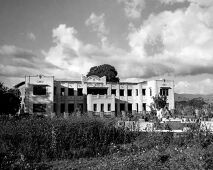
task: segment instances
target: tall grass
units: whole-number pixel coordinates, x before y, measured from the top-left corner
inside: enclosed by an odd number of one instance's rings
[[[15,167],[19,166],[26,169],[35,169],[32,164],[46,161],[47,162],[57,160],[85,158],[99,158],[106,155],[111,155],[121,157],[123,157],[121,163],[110,159],[108,161],[108,169],[112,169],[115,165],[119,169],[130,169],[133,167],[145,169],[151,167],[159,169],[167,167],[167,169],[180,169],[185,167],[189,169],[212,168],[212,162],[213,154],[212,150],[213,146],[213,134],[209,132],[203,131],[197,127],[193,127],[191,131],[176,136],[172,133],[157,133],[151,132],[135,133],[115,128],[113,121],[107,121],[100,119],[96,119],[85,117],[79,118],[73,117],[69,119],[32,119],[14,120],[0,121],[0,169],[10,169],[12,165]],[[123,161],[124,156],[126,161]]]
[[[108,121],[104,121],[100,119],[94,119],[86,117],[80,118],[74,117],[69,119],[30,119],[16,120],[0,121],[0,148],[1,162],[7,163],[13,160],[8,160],[5,162],[5,158],[9,159],[13,156],[13,159],[23,159],[29,162],[35,162],[48,161],[58,159],[68,159],[86,157],[93,157],[102,156],[108,154],[110,150],[110,146],[113,144],[119,144],[128,143],[134,140],[134,133],[126,132],[122,129],[117,129],[113,126],[113,122]]]

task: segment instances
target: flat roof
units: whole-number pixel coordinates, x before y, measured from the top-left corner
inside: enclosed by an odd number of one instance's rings
[[[105,82],[108,84],[129,84],[136,85],[140,83],[147,83],[147,81],[143,81],[145,82],[117,82],[119,83],[111,82]],[[82,83],[82,81],[76,80],[66,80],[62,79],[64,80],[60,79],[56,79],[53,81],[58,82],[65,82],[78,83]],[[85,84],[88,83],[103,83],[101,82],[85,82]]]
[[[53,81],[58,82],[70,82],[77,83],[81,83],[83,82],[79,80],[75,80],[61,79],[56,79]]]
[[[117,82],[119,83],[113,82],[105,82],[108,84],[116,84],[114,85],[118,84],[122,84],[120,85],[125,84],[129,84],[133,85],[142,84],[147,84],[148,81],[143,81],[141,82]],[[55,79],[54,82],[63,82],[78,83],[82,83],[82,81],[80,80],[76,80],[62,79]],[[152,81],[164,81],[162,80],[149,80]],[[94,83],[92,82],[84,82],[87,83]],[[165,80],[168,81],[174,81],[172,80]],[[99,82],[93,82],[96,83],[101,83]]]
[[[18,88],[26,83],[24,82],[26,81],[23,81],[19,83],[14,86],[14,88]]]

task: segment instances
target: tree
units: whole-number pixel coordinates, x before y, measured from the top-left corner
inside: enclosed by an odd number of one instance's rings
[[[167,96],[161,95],[157,95],[153,97],[153,102],[150,106],[151,111],[150,114],[152,117],[155,116],[153,117],[157,116],[158,118],[159,119],[160,119],[165,116],[167,117],[171,115],[167,107],[167,109],[164,109],[167,103]]]
[[[159,110],[160,109],[165,107],[167,102],[167,96],[161,95],[157,95],[153,97],[154,105],[155,108]]]
[[[109,82],[117,82],[115,83],[119,82],[119,77],[117,77],[117,73],[118,74],[116,69],[114,69],[116,68],[108,64],[102,64],[104,65],[95,66],[90,68],[90,70],[87,75],[87,77],[92,76],[90,75],[95,75],[99,77],[107,76],[106,77],[106,81]]]
[[[8,114],[15,115],[17,113],[20,107],[21,102],[20,91],[17,89],[10,89],[4,86],[3,83],[0,82],[0,101],[1,105],[0,110],[0,115],[10,115]]]
[[[193,107],[198,109],[202,109],[205,104],[207,104],[202,97],[198,97],[200,98],[194,98],[188,101],[188,104]]]
[[[206,107],[204,106],[208,104],[204,101],[204,99],[200,97],[198,98],[194,98],[190,100],[186,101],[176,101],[175,104],[176,111],[180,113],[178,114],[184,113],[184,115],[193,115],[195,114],[195,110],[197,110],[201,111],[202,109],[206,109],[203,107]]]

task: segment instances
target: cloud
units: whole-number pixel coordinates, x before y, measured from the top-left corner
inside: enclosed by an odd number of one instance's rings
[[[152,67],[154,63],[154,65],[161,65],[163,69],[161,69],[159,73],[163,74],[176,75],[196,75],[206,73],[212,74],[213,72],[211,68],[213,67],[213,48],[212,50],[213,42],[213,7],[204,8],[193,3],[186,9],[177,10],[173,12],[169,11],[165,11],[160,13],[156,15],[152,15],[142,24],[140,28],[134,31],[134,30],[129,34],[128,38],[131,49],[131,54],[138,57],[143,62],[147,64],[146,66],[141,63],[141,68],[145,69],[149,69],[151,66],[154,70],[152,72],[148,71],[143,73],[148,73],[148,77],[156,76],[158,72],[159,68]]]
[[[101,34],[108,34],[109,32],[110,31],[106,28],[105,23],[105,14],[103,13],[100,15],[99,16],[94,13],[91,13],[90,17],[85,21],[85,23],[86,25],[91,27],[93,31],[97,32]]]
[[[91,27],[94,32],[97,32],[97,35],[101,40],[102,45],[105,46],[106,43],[108,43],[108,39],[106,35],[109,34],[109,30],[110,29],[106,28],[105,23],[105,14],[103,13],[100,15],[99,16],[94,13],[91,13],[90,17],[85,21],[85,25],[89,27]]]
[[[188,0],[159,0],[161,3],[168,4],[181,3],[185,2],[186,1]]]
[[[57,27],[58,28],[53,29],[52,33],[53,41],[58,45],[59,45],[63,46],[68,47],[72,50],[76,52],[78,52],[80,47],[82,46],[82,42],[77,39],[76,36],[77,32],[73,27],[67,28],[66,25],[62,24]]]
[[[152,15],[145,21],[143,23],[140,28],[131,28],[128,37],[128,41],[130,48],[128,51],[117,47],[114,44],[106,43],[102,46],[90,44],[86,44],[78,38],[78,33],[76,29],[62,24],[53,30],[53,40],[56,45],[43,53],[46,57],[46,60],[57,66],[68,70],[69,76],[73,74],[78,75],[87,73],[90,67],[96,65],[107,63],[115,66],[119,72],[119,76],[123,79],[130,78],[149,78],[158,76],[183,75],[197,75],[205,73],[212,74],[213,58],[213,51],[212,47],[213,43],[212,17],[212,8],[204,9],[192,3],[188,8],[174,11],[165,11],[156,15]]]
[[[46,61],[48,61],[53,64],[61,68],[64,68],[62,72],[58,72],[57,71],[56,76],[69,77],[75,76],[77,74],[85,73],[85,69],[89,69],[87,68],[91,66],[91,63],[89,62],[89,58],[85,57],[84,56],[91,51],[98,51],[98,50],[95,46],[88,44],[86,45],[81,41],[77,38],[77,30],[76,30],[72,27],[67,27],[66,25],[62,24],[57,27],[57,28],[53,29],[52,33],[53,41],[56,44],[47,51],[42,52],[45,57],[46,55]],[[64,70],[67,73],[63,73]]]
[[[0,46],[0,76],[22,77],[27,74],[39,74],[38,72],[54,75],[57,78],[68,78],[66,79],[80,78],[80,74],[85,74],[89,71],[90,67],[101,64],[112,64],[118,71],[119,77],[123,80],[131,78],[135,80],[140,80],[146,78],[152,78],[157,76],[172,75],[179,76],[207,74],[213,74],[213,19],[213,0],[158,0],[165,4],[170,4],[188,2],[187,7],[171,11],[164,11],[156,13],[152,13],[146,20],[134,22],[134,19],[129,25],[128,33],[123,34],[123,30],[121,30],[122,37],[128,34],[127,41],[129,48],[123,49],[118,47],[108,40],[107,36],[110,36],[113,30],[109,30],[105,22],[106,18],[104,13],[99,14],[93,13],[86,19],[85,23],[93,32],[97,33],[100,43],[94,44],[86,43],[80,38],[79,33],[74,27],[63,24],[59,25],[52,30],[52,38],[53,44],[48,50],[41,50],[43,55],[37,55],[32,51],[10,45]],[[141,18],[141,14],[145,7],[145,0],[116,0],[124,6],[124,10],[127,17],[133,19]],[[187,86],[188,90],[193,87],[197,89],[196,83],[187,81],[178,82],[177,88]],[[33,39],[37,39],[33,33],[28,33],[28,38]],[[208,83],[203,80],[204,87],[208,87]],[[212,83],[212,78],[209,82]]]
[[[29,33],[27,33],[27,37],[31,40],[34,40],[32,41],[36,40],[36,36],[31,32]]]
[[[191,4],[195,4],[200,6],[203,7],[208,7],[213,5],[213,1],[211,0],[158,0],[162,3],[165,4],[169,4],[182,3],[187,2]]]
[[[127,17],[130,18],[136,19],[141,17],[141,13],[142,11],[145,7],[145,1],[143,0],[118,0],[119,3],[123,3],[124,5],[124,10]]]
[[[1,60],[0,67],[0,72],[1,72],[0,76],[11,77],[22,77],[27,74],[33,74],[38,72],[39,69],[41,71],[48,70],[44,68],[53,69],[58,68],[48,62],[46,62],[42,56],[38,56],[36,55],[31,51],[14,46],[10,45],[2,45],[4,46],[0,46],[0,56]],[[46,71],[47,73],[49,72],[47,71]]]
[[[86,74],[92,66],[103,64],[110,64],[116,67],[118,71],[121,78],[124,79],[131,77],[139,78],[144,77],[142,78],[147,78],[151,75],[158,75],[165,71],[169,72],[171,68],[170,68],[162,64],[157,65],[150,61],[146,62],[142,62],[138,56],[133,55],[129,52],[123,49],[121,49],[113,45],[114,44],[106,43],[104,46],[100,45],[86,44],[79,39],[77,30],[73,27],[69,27],[61,23],[57,28],[53,29],[53,42],[56,44],[47,51],[43,51],[43,55],[45,56],[46,60],[57,66],[64,69],[60,72],[53,72],[56,77],[73,77],[73,76],[77,77],[77,75]],[[157,70],[153,69],[157,67]]]
[[[48,50],[43,52],[44,57],[45,55],[46,60],[59,67],[60,68],[66,69],[66,73],[55,73],[56,77],[72,77],[77,75],[86,74],[92,66],[99,65],[104,63],[113,65],[120,71],[122,75],[126,76],[126,72],[121,71],[124,70],[131,60],[131,56],[128,56],[128,52],[122,49],[116,47],[112,44],[108,43],[100,45],[86,44],[79,39],[77,30],[73,27],[69,27],[63,24],[53,29],[53,42],[56,44]]]
[[[212,82],[213,84],[213,79],[205,78],[207,79],[203,79],[199,81],[193,82],[195,81],[180,81],[176,83],[175,88],[175,92],[180,93],[184,93],[195,94],[193,93],[202,94],[208,94],[213,91]]]
[[[134,27],[131,23],[129,26],[129,33],[127,39],[130,49],[126,50],[122,49],[107,41],[102,45],[87,44],[78,38],[78,31],[73,27],[62,24],[53,29],[53,42],[56,44],[48,50],[43,52],[47,62],[48,61],[64,70],[63,71],[53,72],[56,77],[68,77],[77,76],[81,74],[85,74],[89,71],[90,67],[104,63],[113,65],[118,71],[119,75],[122,80],[130,78],[141,79],[159,76],[161,77],[166,76],[199,75],[207,73],[208,74],[213,74],[212,68],[213,66],[213,48],[212,50],[213,42],[213,7],[205,7],[198,5],[193,2],[186,8],[173,11],[164,11],[160,13],[151,15],[143,22],[139,28]],[[99,27],[97,23],[103,23],[101,22],[95,22],[90,18],[102,18],[104,15],[97,16],[92,14],[86,22],[93,30],[104,35],[103,27]],[[62,72],[66,70],[66,74]]]

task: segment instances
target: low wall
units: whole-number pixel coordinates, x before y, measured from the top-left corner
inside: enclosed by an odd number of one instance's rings
[[[204,130],[208,130],[212,132],[213,132],[213,121],[201,121],[200,128]]]

